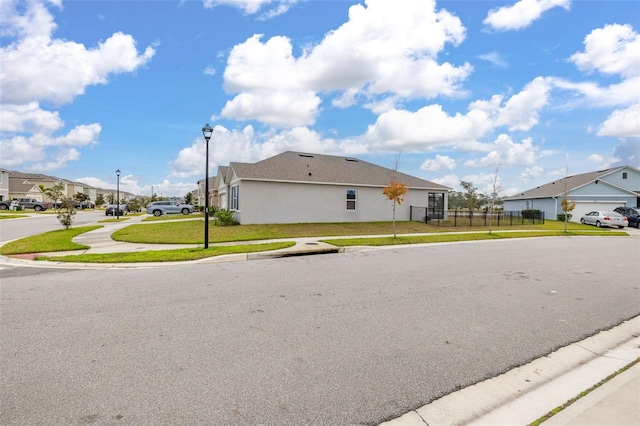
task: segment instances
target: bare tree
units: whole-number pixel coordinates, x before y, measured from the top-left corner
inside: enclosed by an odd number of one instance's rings
[[[393,227],[394,239],[397,238],[395,221],[396,217],[396,204],[399,205],[403,202],[408,191],[408,186],[397,179],[397,173],[400,156],[399,154],[395,160],[395,165],[391,181],[388,185],[385,186],[382,192],[389,200],[393,201]]]
[[[568,172],[569,168],[568,163],[568,157],[567,155],[565,171],[564,186],[563,197],[561,201],[561,208],[563,212],[564,226],[564,231],[566,234],[567,230],[568,220],[571,215],[570,213],[574,210],[576,206],[576,201],[568,199]]]
[[[503,188],[499,180],[499,166],[496,166],[493,177],[492,188],[491,195],[489,201],[489,234],[493,233],[492,232],[492,219],[496,200],[499,196],[499,195]]]

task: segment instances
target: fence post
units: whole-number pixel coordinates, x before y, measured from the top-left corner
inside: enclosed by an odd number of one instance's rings
[[[412,216],[413,206],[410,205],[410,223],[412,220]]]

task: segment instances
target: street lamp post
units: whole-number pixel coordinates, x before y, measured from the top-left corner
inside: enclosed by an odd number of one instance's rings
[[[116,207],[116,217],[118,221],[120,216],[119,211],[119,205],[120,201],[119,194],[119,179],[121,171],[118,169],[116,170],[117,180],[117,192],[116,196],[117,200]]]
[[[202,128],[202,132],[206,142],[205,177],[205,217],[204,240],[204,248],[208,250],[209,242],[209,228],[208,224],[209,216],[209,141],[211,137],[213,130],[208,123]]]

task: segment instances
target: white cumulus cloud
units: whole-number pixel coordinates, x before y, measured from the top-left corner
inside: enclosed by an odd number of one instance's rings
[[[598,131],[598,136],[610,136],[634,138],[640,138],[640,104],[636,104],[624,110],[617,110],[613,112],[601,126]]]
[[[251,15],[264,11],[262,18],[270,18],[287,12],[292,6],[296,4],[298,0],[204,0],[204,4],[205,8],[210,8],[222,5],[227,5],[241,9],[246,14]]]
[[[428,159],[424,161],[420,167],[421,170],[430,171],[438,171],[443,169],[452,170],[456,167],[456,160],[446,156],[436,155],[435,159]]]
[[[465,94],[460,85],[471,74],[472,68],[468,63],[457,66],[447,62],[439,63],[437,57],[448,44],[457,45],[465,39],[465,29],[458,18],[445,11],[436,10],[435,0],[404,0],[401,8],[387,0],[368,0],[350,8],[348,21],[324,37],[317,45],[309,47],[298,57],[294,55],[291,40],[282,36],[274,36],[263,42],[261,35],[255,35],[231,49],[224,74],[224,89],[237,96],[225,105],[221,114],[227,118],[262,121],[274,126],[287,127],[313,123],[317,115],[322,95],[335,94],[334,106],[346,107],[361,101],[377,109],[383,104],[388,111],[390,104],[384,99],[396,100],[442,96],[457,97]],[[296,105],[296,114],[292,114],[291,105]]]
[[[585,51],[573,54],[570,59],[579,69],[590,72],[597,71],[604,74],[630,77],[640,75],[640,35],[634,31],[631,25],[614,24],[593,30],[590,34],[586,36],[584,41]]]
[[[465,166],[482,167],[486,166],[521,165],[532,165],[539,157],[538,148],[533,145],[531,138],[526,138],[520,143],[514,142],[508,135],[500,134],[493,144],[493,149],[487,155],[480,159],[476,160],[470,160],[465,162]]]
[[[39,1],[35,0],[18,5],[15,0],[5,0],[0,3],[3,23],[2,34],[6,41],[0,49],[2,64],[0,71],[0,120],[3,124],[0,133],[0,166],[16,168],[22,166],[41,171],[52,171],[80,158],[81,154],[80,148],[97,142],[101,127],[99,123],[83,124],[65,130],[65,124],[58,111],[46,111],[40,105],[44,102],[60,105],[69,103],[84,93],[87,86],[108,83],[109,76],[125,72],[132,72],[149,61],[156,51],[148,46],[143,53],[139,54],[132,36],[118,31],[92,49],[82,44],[52,37],[57,26],[47,6],[62,7],[61,0]]]
[[[571,3],[571,0],[521,0],[510,6],[504,6],[490,10],[487,17],[484,21],[485,24],[498,31],[519,30],[528,27],[535,21],[541,17],[544,12],[556,7],[561,7],[568,10]]]

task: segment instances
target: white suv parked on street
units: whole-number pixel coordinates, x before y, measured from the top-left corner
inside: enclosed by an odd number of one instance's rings
[[[152,214],[157,217],[158,217],[164,214],[174,214],[181,213],[187,215],[194,212],[194,206],[187,204],[183,204],[172,201],[155,201],[157,202],[152,202],[147,205],[146,210],[148,214]]]

